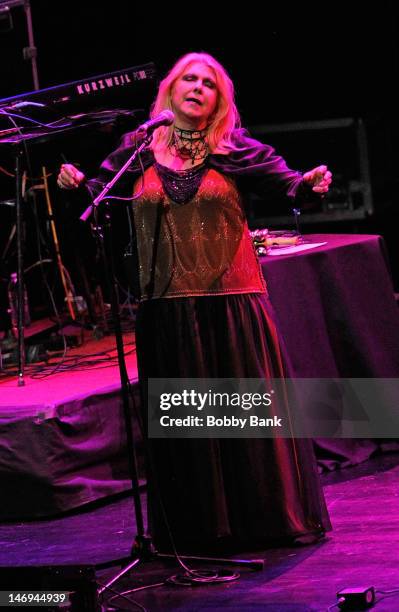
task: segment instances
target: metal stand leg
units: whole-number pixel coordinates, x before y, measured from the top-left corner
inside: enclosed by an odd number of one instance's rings
[[[16,229],[17,251],[17,267],[18,289],[17,295],[18,299],[18,386],[25,386],[24,378],[25,358],[24,327],[24,289],[23,266],[23,253],[22,238],[23,226],[22,203],[21,163],[22,154],[22,150],[18,148],[16,156],[15,174],[16,178]]]

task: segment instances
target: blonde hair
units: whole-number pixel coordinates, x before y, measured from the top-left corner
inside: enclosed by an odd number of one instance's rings
[[[190,53],[185,55],[178,60],[164,79],[160,83],[157,96],[152,106],[150,115],[152,119],[165,109],[172,110],[172,90],[176,81],[190,65],[196,62],[200,62],[213,70],[215,74],[216,88],[218,93],[216,110],[208,127],[207,141],[210,152],[225,154],[237,148],[232,141],[232,134],[235,128],[240,127],[240,117],[234,99],[234,87],[231,79],[221,64],[208,53]],[[168,147],[172,142],[174,125],[166,127],[161,127],[155,133],[150,148],[155,151]]]

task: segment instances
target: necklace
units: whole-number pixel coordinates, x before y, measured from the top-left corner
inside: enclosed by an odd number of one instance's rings
[[[170,150],[173,155],[192,160],[192,165],[194,165],[195,161],[205,159],[208,154],[208,146],[206,140],[207,130],[187,130],[179,128],[175,125],[172,142],[170,146]]]

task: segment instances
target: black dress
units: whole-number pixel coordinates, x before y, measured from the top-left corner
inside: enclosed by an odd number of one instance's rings
[[[159,491],[150,476],[148,480],[148,497],[150,528],[156,545],[161,549],[170,549],[170,542],[160,503],[161,497],[178,550],[187,552],[257,549],[328,530],[330,525],[317,471],[311,439],[183,439],[149,440],[152,462]],[[137,322],[136,340],[141,387],[145,404],[148,377],[203,377],[276,378],[282,375],[281,354],[277,344],[270,305],[265,295],[244,294],[224,296],[149,300],[141,305]]]

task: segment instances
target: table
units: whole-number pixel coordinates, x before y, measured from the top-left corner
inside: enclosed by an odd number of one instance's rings
[[[396,303],[383,238],[377,235],[313,234],[304,237],[311,242],[327,242],[323,246],[290,255],[266,256],[261,258],[261,264],[276,317],[290,363],[291,376],[299,378],[360,377],[375,378],[386,377],[399,378],[399,309]],[[377,442],[370,440],[323,440],[315,441],[319,464],[331,470],[338,466],[354,464],[366,459],[378,448]]]

